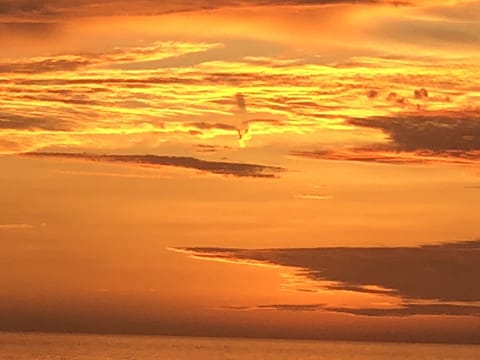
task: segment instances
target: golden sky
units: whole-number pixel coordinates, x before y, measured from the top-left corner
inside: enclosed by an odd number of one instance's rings
[[[480,342],[479,242],[480,158],[480,1],[215,0],[205,1],[155,0],[0,0],[0,246],[0,330],[70,331],[196,335],[464,342]]]

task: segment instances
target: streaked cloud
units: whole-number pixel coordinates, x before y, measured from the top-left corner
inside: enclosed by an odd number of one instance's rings
[[[400,129],[388,128],[389,122],[414,124],[403,130],[405,136],[432,122],[424,132],[439,131],[448,125],[452,131],[469,130],[468,117],[476,116],[470,105],[480,91],[474,64],[457,69],[441,62],[434,70],[426,60],[355,58],[350,65],[309,63],[272,58],[263,60],[243,58],[234,61],[210,60],[183,66],[142,66],[169,57],[188,56],[222,47],[216,43],[156,42],[152,44],[94,53],[65,54],[52,56],[4,60],[0,66],[6,72],[0,78],[0,153],[31,151],[52,147],[89,149],[92,142],[109,152],[123,133],[124,143],[134,141],[166,141],[180,134],[189,142],[228,136],[221,146],[244,146],[259,137],[280,137],[288,133],[296,144],[303,142],[307,135],[325,131],[335,131],[335,144],[345,147],[358,128],[378,130],[377,139],[382,140],[382,133],[400,136]],[[457,118],[459,125],[448,124],[450,117]],[[125,65],[133,63],[141,67],[132,69]],[[450,73],[447,85],[443,70]],[[320,136],[325,144],[333,140]],[[435,118],[439,118],[439,124],[435,130]],[[112,63],[121,67],[111,69]],[[403,71],[401,78],[396,71]]]
[[[480,112],[476,111],[460,113],[453,112],[447,113],[440,112],[413,114],[400,114],[396,117],[378,117],[359,119],[351,119],[346,123],[356,126],[378,129],[386,134],[390,141],[389,147],[396,151],[411,151],[424,150],[438,153],[453,152],[459,151],[464,152],[480,150]]]
[[[293,152],[294,155],[312,158],[347,161],[373,162],[395,164],[447,163],[454,164],[476,164],[480,159],[480,113],[476,110],[467,112],[437,112],[401,113],[395,116],[387,116],[349,119],[346,123],[354,126],[378,130],[387,135],[387,141],[349,148],[297,151]],[[422,89],[415,92],[417,98],[425,98],[429,96]]]
[[[264,263],[297,269],[300,275],[324,284],[324,288],[331,291],[346,291],[356,293],[387,295],[401,300],[401,307],[391,307],[387,309],[365,308],[339,308],[328,305],[311,307],[285,305],[282,309],[293,310],[322,310],[374,316],[445,315],[479,315],[480,291],[475,285],[480,272],[477,265],[480,260],[480,240],[415,247],[378,247],[290,249],[263,249],[259,250],[212,248],[186,248],[180,249],[201,259],[248,263]]]
[[[371,316],[375,317],[382,316],[392,316],[396,317],[415,316],[471,316],[480,317],[480,306],[476,305],[435,304],[406,304],[405,306],[397,308],[376,308],[364,309],[329,307],[323,307],[323,310],[340,313],[364,316]]]
[[[370,4],[409,5],[410,3],[406,1],[370,0],[289,0],[284,1],[278,0],[217,0],[206,3],[194,2],[186,0],[169,0],[160,2],[152,0],[142,0],[135,2],[135,5],[125,0],[103,0],[94,4],[86,0],[74,0],[70,1],[60,0],[1,0],[0,5],[0,16],[16,19],[62,20],[62,17],[131,15],[158,15],[176,12],[211,10],[226,7],[285,6],[314,6],[357,3],[364,4]]]
[[[437,304],[410,304],[399,307],[369,308],[339,307],[328,306],[324,304],[267,304],[251,306],[236,306],[224,307],[225,310],[249,311],[268,310],[278,311],[299,312],[325,311],[329,312],[372,317],[398,317],[421,316],[469,316],[480,317],[480,305],[474,305]]]
[[[27,224],[0,224],[0,230],[17,230],[28,229],[32,229],[33,227],[33,225]]]
[[[156,60],[161,60],[199,52],[204,52],[219,46],[219,44],[193,43],[166,41],[168,42],[157,42],[149,46],[125,48],[118,48],[108,52],[98,53],[62,55],[9,60],[4,60],[0,62],[0,74],[17,73],[39,74],[47,72],[70,72],[89,67],[105,67],[113,64],[117,64],[139,62],[146,62]]]
[[[229,310],[249,311],[258,310],[269,310],[290,311],[298,311],[302,312],[307,311],[307,312],[312,311],[318,311],[324,309],[324,305],[316,304],[264,304],[266,305],[248,306],[233,306],[225,307],[222,309]]]
[[[294,197],[298,199],[311,200],[329,200],[333,199],[333,197],[332,195],[328,195],[310,194],[298,194]]]
[[[170,156],[146,155],[103,155],[91,154],[69,153],[39,153],[28,153],[23,155],[31,157],[83,160],[135,165],[153,167],[171,166],[192,169],[222,175],[229,175],[239,177],[270,178],[275,178],[281,173],[285,171],[285,169],[278,167],[254,164],[229,162],[211,161],[197,159],[192,157]]]

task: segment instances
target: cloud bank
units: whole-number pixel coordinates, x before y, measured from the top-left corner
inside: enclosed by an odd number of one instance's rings
[[[386,135],[387,141],[383,143],[377,143],[349,148],[297,151],[293,151],[294,155],[312,158],[335,160],[374,162],[396,164],[436,163],[440,162],[458,164],[474,164],[480,162],[480,112],[476,111],[450,112],[427,112],[399,114],[395,116],[384,116],[347,119],[346,124],[361,128],[371,129],[380,131]],[[423,98],[426,93],[419,89],[415,96]]]
[[[33,19],[42,20],[55,19],[60,21],[62,17],[95,16],[136,15],[158,15],[179,12],[212,10],[227,7],[268,6],[314,6],[344,4],[370,4],[409,5],[410,3],[406,1],[368,0],[220,0],[193,2],[189,0],[166,0],[161,2],[153,0],[139,0],[134,3],[124,0],[104,0],[93,2],[86,0],[0,0],[0,17],[12,19]]]
[[[480,315],[480,289],[476,284],[480,275],[480,240],[415,247],[403,247],[383,248],[379,247],[287,249],[266,249],[258,250],[211,248],[185,248],[179,249],[198,258],[255,264],[259,263],[270,264],[298,269],[301,275],[317,281],[328,282],[325,290],[383,294],[398,297],[402,302],[402,307],[390,309],[363,309],[320,306],[292,306],[288,305],[277,307],[286,310],[323,310],[368,316],[452,315]]]

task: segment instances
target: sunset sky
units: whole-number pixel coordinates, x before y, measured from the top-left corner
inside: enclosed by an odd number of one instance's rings
[[[288,0],[0,0],[0,331],[78,332],[411,341],[480,342],[480,1]]]

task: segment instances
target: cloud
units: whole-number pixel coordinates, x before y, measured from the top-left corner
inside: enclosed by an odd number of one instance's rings
[[[251,131],[249,122],[247,119],[247,107],[245,97],[242,93],[236,93],[235,98],[237,107],[238,115],[240,119],[240,122],[236,129],[237,131],[240,146],[245,147],[247,142],[251,139]]]
[[[291,311],[302,311],[300,312],[309,311],[314,311],[323,310],[325,306],[317,304],[265,304],[267,305],[247,306],[229,306],[223,307],[220,309],[229,310],[249,311],[258,310],[270,310]]]
[[[214,260],[261,263],[300,269],[301,273],[313,280],[333,282],[335,285],[329,289],[365,293],[373,290],[377,293],[397,296],[403,300],[453,302],[463,302],[467,304],[480,301],[480,288],[476,285],[480,276],[480,240],[415,247],[401,247],[385,248],[381,247],[284,249],[270,249],[256,250],[213,248],[185,248],[181,250],[192,254],[196,257]]]
[[[70,17],[130,15],[158,15],[179,12],[212,10],[227,7],[270,6],[316,6],[342,4],[370,4],[409,5],[407,1],[369,0],[218,0],[206,2],[193,2],[189,0],[167,0],[159,2],[155,0],[139,0],[134,3],[126,0],[106,0],[98,1],[93,4],[88,0],[0,0],[0,16],[9,19],[35,19],[44,20],[53,19],[60,21]]]
[[[473,316],[480,317],[480,306],[470,305],[438,304],[408,304],[398,308],[375,308],[365,309],[353,308],[331,307],[323,307],[323,309],[328,311],[355,315],[376,317],[381,316],[392,316],[399,317],[424,315],[425,316],[437,316],[441,315],[448,316]]]
[[[311,158],[398,164],[443,163],[460,164],[474,164],[480,160],[480,112],[476,111],[452,112],[428,112],[399,114],[395,116],[381,116],[365,118],[353,118],[346,121],[348,125],[382,131],[387,137],[387,142],[371,144],[349,148],[297,151],[293,151],[293,155]],[[425,89],[415,90],[415,96],[420,99],[428,98],[428,93]]]
[[[261,309],[269,309],[273,310],[290,311],[316,311],[322,309],[323,305],[313,304],[274,304],[272,305],[260,305],[256,308]]]
[[[29,229],[33,228],[33,226],[29,224],[0,224],[0,230],[16,230]]]
[[[378,95],[379,95],[377,90],[368,90],[366,94],[369,99],[374,99],[378,97]]]
[[[422,89],[415,89],[414,94],[415,99],[423,100],[428,98],[429,97],[429,93],[428,92],[425,88],[420,88]]]
[[[187,124],[199,130],[211,130],[216,129],[220,130],[233,131],[237,131],[237,127],[233,126],[233,125],[221,123],[203,122],[192,122],[194,123],[189,123]]]
[[[100,151],[120,150],[125,143],[157,144],[182,135],[186,141],[203,142],[207,139],[217,138],[230,146],[238,139],[241,146],[247,144],[250,136],[256,136],[258,143],[283,142],[289,133],[289,144],[311,143],[316,133],[327,129],[326,136],[319,137],[323,144],[334,143],[336,147],[327,158],[370,160],[403,162],[407,156],[409,161],[421,162],[440,157],[457,162],[471,162],[473,154],[431,154],[426,151],[420,156],[410,151],[401,155],[401,161],[392,158],[401,152],[389,144],[383,155],[368,143],[371,139],[364,130],[352,131],[352,127],[377,130],[379,137],[390,130],[384,125],[375,124],[382,119],[404,120],[409,116],[421,116],[432,119],[453,116],[445,110],[455,108],[466,117],[474,115],[471,106],[476,80],[474,67],[450,68],[447,84],[442,74],[443,68],[426,73],[425,60],[409,64],[408,60],[362,59],[366,64],[342,69],[310,62],[279,58],[265,58],[261,65],[242,58],[222,59],[222,55],[231,51],[227,41],[226,48],[211,52],[206,61],[204,57],[186,65],[160,64],[155,59],[185,55],[221,46],[213,43],[157,42],[150,45],[108,50],[102,53],[64,53],[52,56],[0,60],[0,89],[2,125],[0,130],[0,152],[35,151],[42,149],[66,149],[74,143],[75,149],[92,149],[92,144]],[[392,115],[392,108],[414,108],[418,105],[433,108],[437,111]],[[385,98],[393,90],[408,101],[408,105],[386,102]],[[367,146],[361,149],[347,149],[351,153],[341,153],[339,146],[350,146],[353,137],[356,145],[362,143],[362,136]],[[428,83],[428,99],[415,99],[415,90],[420,90]],[[307,149],[297,154],[313,157],[326,158],[324,154]],[[366,102],[369,88],[378,95]],[[448,96],[452,102],[436,102]],[[392,89],[393,82],[405,90]],[[364,125],[362,117],[374,120]],[[420,79],[411,73],[424,73]],[[351,124],[341,121],[353,117]],[[406,74],[401,77],[395,76],[399,72]],[[357,118],[359,125],[352,125]]]
[[[207,144],[195,144],[194,147],[196,152],[203,153],[214,153],[222,151],[228,151],[233,149],[229,146],[223,146]]]
[[[73,72],[80,69],[91,67],[107,67],[107,65],[140,62],[146,62],[156,60],[161,60],[210,50],[221,45],[214,43],[210,44],[206,43],[192,43],[184,42],[167,41],[163,42],[156,42],[149,46],[138,47],[120,48],[115,49],[102,53],[95,53],[73,54],[10,60],[4,60],[0,62],[0,73],[15,73],[38,74],[49,72]]]
[[[362,147],[342,149],[302,151],[292,151],[291,155],[313,159],[339,161],[367,162],[394,165],[420,165],[437,164],[460,165],[469,166],[477,164],[480,157],[480,152],[474,151],[466,153],[456,152],[449,152],[440,154],[429,151],[417,151],[413,152],[395,151],[389,148],[376,146],[372,147]]]
[[[333,199],[333,196],[331,195],[310,194],[298,194],[294,196],[294,197],[298,199],[311,200],[329,200]]]
[[[390,317],[427,316],[471,316],[480,317],[480,306],[476,305],[466,305],[444,304],[433,303],[429,304],[422,304],[406,303],[399,307],[377,308],[353,308],[328,306],[324,304],[266,304],[251,306],[236,306],[224,307],[221,309],[243,311],[268,310],[298,312],[326,311],[360,316],[377,317],[381,317],[385,316]]]
[[[370,128],[379,130],[385,133],[389,137],[391,149],[398,151],[405,151],[428,150],[439,153],[451,151],[461,151],[480,150],[480,112],[473,112],[470,114],[443,113],[417,114],[409,114],[394,116],[375,117],[362,119],[351,119],[346,122],[354,126]]]
[[[4,129],[5,130],[11,129],[12,130],[38,130],[61,131],[65,131],[72,130],[74,124],[70,122],[65,120],[45,117],[39,116],[30,116],[0,112],[0,130]]]
[[[271,166],[243,163],[225,162],[201,160],[193,157],[168,156],[148,155],[103,155],[76,153],[45,153],[37,152],[24,154],[25,156],[44,158],[55,158],[74,159],[125,164],[131,164],[154,167],[169,166],[193,169],[220,175],[229,175],[239,177],[270,178],[274,178],[286,170],[284,168]]]
[[[245,98],[243,94],[239,93],[238,92],[235,96],[237,107],[240,114],[245,114],[247,110]]]
[[[36,39],[43,39],[48,36],[56,34],[61,30],[61,26],[55,23],[49,22],[41,22],[37,21],[31,22],[26,20],[19,22],[14,20],[11,22],[2,20],[0,14],[0,33],[5,34],[5,37],[10,36],[8,37],[19,36],[17,35],[30,37]]]

